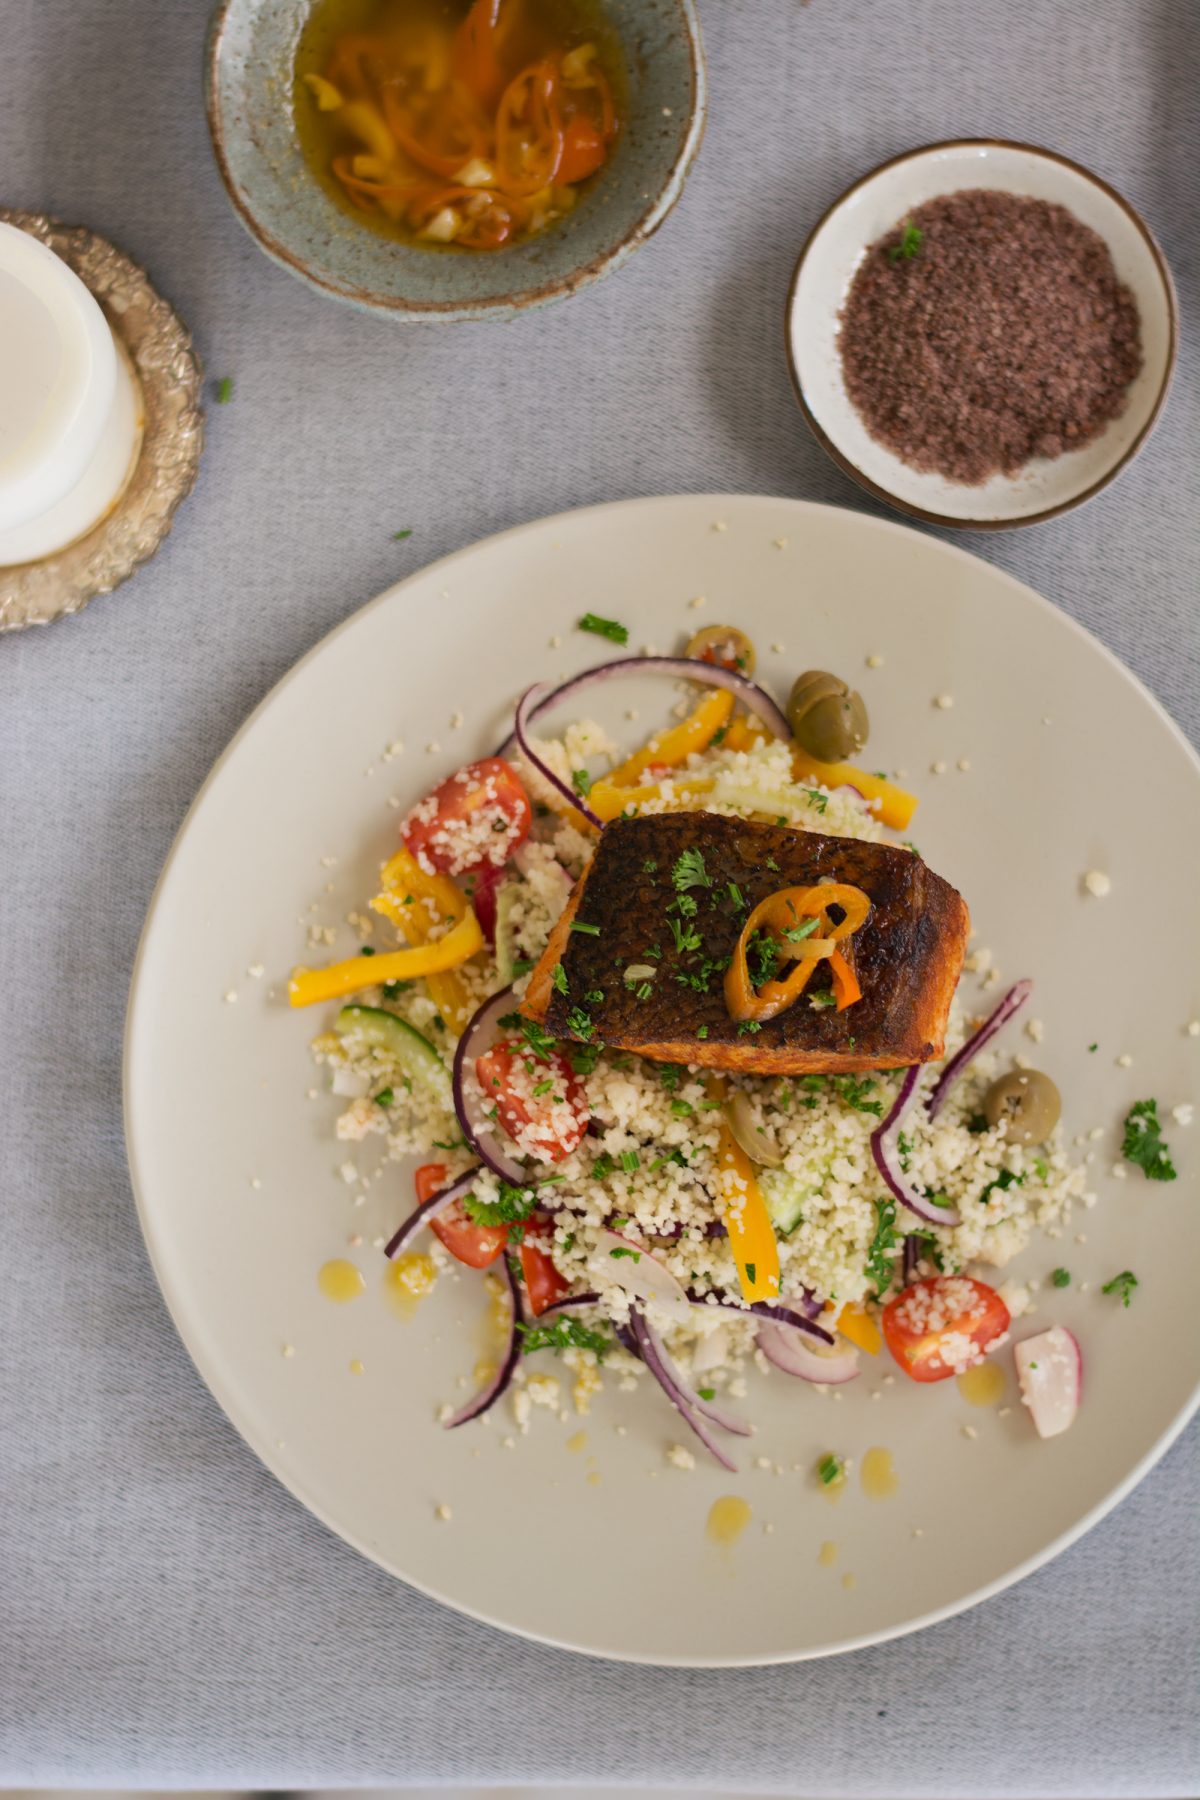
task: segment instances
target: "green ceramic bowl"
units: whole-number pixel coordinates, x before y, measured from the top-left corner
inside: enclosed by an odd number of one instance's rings
[[[627,115],[612,160],[569,217],[515,248],[479,254],[428,251],[377,235],[340,210],[318,184],[303,161],[292,119],[292,77],[296,43],[308,9],[296,0],[221,0],[212,19],[206,65],[207,112],[219,170],[239,218],[269,256],[320,292],[399,320],[504,318],[569,295],[622,263],[656,230],[679,197],[703,133],[706,101],[705,63],[694,0],[606,0],[606,9],[625,50],[629,84]]]

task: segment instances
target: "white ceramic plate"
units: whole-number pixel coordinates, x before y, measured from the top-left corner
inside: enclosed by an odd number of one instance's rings
[[[585,509],[492,539],[414,576],[357,614],[309,654],[263,703],[216,766],[181,831],[154,900],[135,971],[126,1058],[127,1140],[142,1223],[163,1292],[199,1370],[248,1442],[294,1494],[363,1553],[446,1603],[512,1630],[606,1656],[694,1666],[812,1657],[889,1637],[967,1606],[1040,1564],[1108,1510],[1164,1450],[1197,1402],[1200,1347],[1192,1322],[1200,1236],[1192,1132],[1170,1127],[1182,1177],[1171,1186],[1110,1177],[1124,1111],[1147,1094],[1166,1107],[1197,1098],[1200,1045],[1184,1028],[1200,1011],[1200,766],[1159,707],[1109,655],[1052,607],[987,564],[902,527],[792,500],[684,497]],[[1069,1323],[1084,1344],[1087,1398],[1071,1432],[1041,1443],[1009,1390],[1008,1416],[969,1408],[953,1381],[919,1388],[878,1361],[837,1400],[782,1377],[754,1378],[744,1406],[760,1427],[733,1478],[702,1459],[686,1474],[664,1460],[682,1430],[657,1390],[604,1394],[589,1418],[564,1425],[545,1412],[513,1449],[507,1419],[445,1433],[434,1414],[472,1378],[482,1306],[477,1278],[446,1279],[408,1322],[389,1311],[372,1242],[408,1211],[411,1187],[396,1169],[365,1190],[338,1172],[368,1156],[332,1137],[339,1103],[318,1088],[307,1045],[325,1015],[287,1010],[285,984],[313,921],[336,923],[365,903],[404,806],[461,762],[494,747],[523,684],[600,661],[611,647],[572,629],[585,608],[629,622],[633,645],[675,646],[702,621],[740,623],[758,642],[762,677],[781,697],[804,666],[840,669],[860,683],[871,710],[870,766],[904,768],[923,797],[913,832],[929,862],[957,883],[1007,975],[1032,974],[1046,1041],[1036,1056],[1061,1084],[1070,1132],[1093,1129],[1097,1204],[1061,1243],[1036,1242],[1016,1267],[1027,1277],[1069,1265],[1072,1288],[1043,1291],[1038,1323]],[[827,1450],[860,1460],[872,1444],[891,1449],[901,1485],[893,1499],[872,1501],[854,1484],[831,1506],[811,1474]],[[628,735],[658,719],[673,690],[646,680],[587,708]],[[727,1493],[748,1499],[755,1518],[737,1545],[721,1550],[705,1537],[709,1507]],[[317,1290],[318,1266],[340,1254],[360,1264],[368,1290],[352,1305],[332,1306]],[[1126,1267],[1141,1282],[1128,1311],[1097,1290]],[[1092,867],[1111,874],[1110,897],[1086,899],[1079,878]],[[825,1540],[840,1547],[832,1568],[817,1562]]]
[[[1053,152],[1026,145],[990,140],[968,140],[930,145],[895,158],[862,177],[823,215],[804,246],[794,272],[786,313],[787,350],[793,381],[805,417],[822,445],[847,473],[879,498],[921,519],[958,527],[990,529],[1040,522],[1090,498],[1116,476],[1145,442],[1166,399],[1177,345],[1177,308],[1169,269],[1149,228],[1127,201],[1090,172]],[[1108,243],[1119,278],[1131,288],[1141,316],[1143,365],[1121,414],[1091,443],[1054,460],[1037,459],[1013,477],[997,476],[978,486],[966,486],[911,468],[870,435],[846,393],[837,341],[841,308],[866,250],[916,208],[941,195],[969,188],[995,189],[1063,204]]]

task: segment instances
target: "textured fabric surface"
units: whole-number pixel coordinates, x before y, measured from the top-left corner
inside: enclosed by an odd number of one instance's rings
[[[916,142],[986,133],[1048,143],[1100,171],[1146,213],[1174,265],[1183,311],[1183,354],[1167,416],[1147,451],[1109,495],[1059,522],[973,544],[1083,620],[1142,676],[1194,738],[1200,735],[1200,548],[1196,92],[1200,10],[1184,0],[702,0],[713,86],[708,141],[679,211],[625,271],[562,307],[504,326],[398,328],[321,301],[265,261],[234,222],[211,164],[199,92],[207,0],[4,0],[0,10],[0,200],[92,224],[142,261],[192,325],[213,377],[233,376],[234,400],[212,409],[201,479],[162,555],[124,589],[75,620],[0,642],[0,812],[3,1290],[0,1331],[0,1782],[284,1785],[448,1781],[609,1780],[751,1787],[817,1795],[1187,1795],[1200,1787],[1197,1723],[1199,1433],[1194,1428],[1116,1514],[1050,1567],[987,1605],[911,1640],[816,1665],[732,1674],[654,1672],[601,1665],[503,1638],[406,1591],[330,1536],[266,1475],[220,1414],[177,1343],[143,1254],[127,1181],[120,1124],[120,1038],[129,967],[158,866],[207,767],[250,708],[303,650],[397,575],[497,528],[591,500],[670,490],[757,490],[867,506],[807,435],[791,396],[780,344],[783,295],[799,238],[857,173]]]

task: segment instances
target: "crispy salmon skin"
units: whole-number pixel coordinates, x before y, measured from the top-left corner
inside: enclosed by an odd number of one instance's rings
[[[767,1074],[871,1070],[929,1061],[942,1055],[948,1011],[962,968],[969,923],[968,909],[959,893],[910,850],[698,812],[616,820],[605,829],[531,979],[521,1010],[558,1038],[604,1044],[658,1060]],[[740,1030],[727,1011],[722,978],[750,909],[782,887],[817,885],[823,878],[858,886],[871,900],[871,913],[853,939],[853,962],[863,997],[843,1012],[812,1002],[829,981],[821,970],[795,1004],[754,1031]]]

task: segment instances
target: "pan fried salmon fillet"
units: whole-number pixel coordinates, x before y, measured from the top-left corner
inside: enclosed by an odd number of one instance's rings
[[[531,979],[521,1010],[558,1038],[597,1043],[665,1061],[762,1074],[857,1071],[922,1063],[942,1055],[948,1010],[962,969],[970,916],[961,895],[912,852],[892,846],[760,824],[701,811],[616,820],[603,831],[593,860],[581,877]],[[862,998],[842,1012],[812,1002],[830,982],[822,964],[797,1002],[753,1032],[741,1030],[727,1011],[722,978],[750,910],[780,888],[815,886],[824,879],[855,885],[869,896],[872,912],[850,942]],[[697,902],[694,913],[678,904],[681,892]]]

